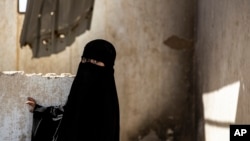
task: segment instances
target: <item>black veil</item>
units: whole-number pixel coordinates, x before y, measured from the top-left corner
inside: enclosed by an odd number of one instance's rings
[[[76,76],[73,82],[69,96],[66,104],[64,107],[64,112],[62,120],[59,127],[58,133],[58,137],[55,141],[119,141],[119,105],[116,88],[114,76],[114,71],[113,67],[116,55],[115,49],[112,44],[107,41],[101,39],[97,39],[90,42],[86,45],[83,54],[82,58],[92,59],[103,62],[105,65],[104,67],[96,65],[90,62],[86,62],[84,63],[80,62]]]

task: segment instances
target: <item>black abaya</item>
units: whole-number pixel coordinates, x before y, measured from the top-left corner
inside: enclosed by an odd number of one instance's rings
[[[113,69],[109,70],[104,67],[97,66],[93,64],[89,63],[81,63],[75,80],[73,83],[71,91],[69,96],[68,101],[65,107],[65,111],[64,115],[60,129],[58,139],[57,141],[76,141],[80,140],[103,141],[119,141],[119,116],[118,101],[113,74]]]
[[[98,51],[99,48],[90,47],[90,46],[101,47],[101,52],[104,53],[104,58],[98,58],[105,63],[105,67],[96,65],[89,62],[81,63],[79,65],[77,73],[72,85],[71,90],[66,105],[61,110],[61,107],[41,107],[38,105],[34,112],[34,120],[32,141],[40,141],[41,137],[47,136],[48,138],[41,141],[113,141],[119,141],[119,107],[117,93],[115,83],[113,66],[115,57],[115,51],[110,43],[103,40],[95,40],[86,45],[83,57],[90,57],[90,59],[96,59],[95,55],[92,51]],[[57,125],[55,126],[49,126],[51,125]],[[63,112],[63,117],[61,117]]]

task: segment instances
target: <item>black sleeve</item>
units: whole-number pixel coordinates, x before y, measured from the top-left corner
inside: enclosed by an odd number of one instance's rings
[[[63,111],[64,111],[62,106],[57,106],[45,107],[37,104],[33,112],[33,117],[32,136],[32,141],[51,141],[53,138],[55,133],[56,133],[58,126],[59,125],[63,115]]]

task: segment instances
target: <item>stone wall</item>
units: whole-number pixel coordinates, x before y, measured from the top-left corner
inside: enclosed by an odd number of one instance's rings
[[[4,72],[0,74],[0,102],[1,100],[0,109],[1,113],[0,118],[0,141],[30,141],[31,134],[32,118],[32,113],[29,112],[29,106],[25,104],[28,96],[34,97],[37,101],[37,103],[45,106],[56,105],[63,105],[66,101],[67,96],[69,92],[71,84],[73,81],[73,76],[68,74],[57,75],[53,74],[41,75],[43,74],[31,74],[27,75],[22,72]]]

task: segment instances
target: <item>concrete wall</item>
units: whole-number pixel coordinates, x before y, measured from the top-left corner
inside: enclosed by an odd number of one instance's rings
[[[249,57],[250,50],[249,46],[250,42],[250,8],[249,10],[250,1],[244,0],[240,1],[234,0],[200,0],[199,2],[197,36],[197,42],[195,52],[197,68],[197,87],[199,99],[203,101],[204,105],[204,111],[205,137],[206,141],[229,141],[229,124],[250,124],[249,112],[250,106],[249,101],[250,83],[249,79],[250,61],[250,55]],[[205,139],[200,138],[199,141],[203,141]]]
[[[16,1],[1,0],[0,5],[7,13],[1,13],[2,20],[0,28],[4,31],[0,33],[1,46],[0,71],[13,70],[20,70],[25,72],[25,74],[36,73],[55,73],[59,75],[61,73],[70,73],[75,74],[84,45],[90,40],[96,38],[104,38],[110,40],[116,46],[117,54],[117,60],[115,66],[115,73],[121,112],[121,141],[146,141],[151,140],[158,141],[170,139],[167,136],[173,132],[175,140],[193,141],[195,134],[195,127],[194,96],[192,92],[192,57],[193,53],[192,44],[184,45],[193,41],[194,32],[195,14],[196,0],[156,0],[152,1],[138,0],[96,0],[91,30],[80,36],[76,40],[73,44],[61,53],[38,59],[32,57],[31,51],[29,47],[20,48],[19,43],[19,37],[24,16],[16,13]],[[69,82],[71,78],[46,79],[41,76],[35,76],[29,77],[21,74],[9,75],[4,74],[0,76],[1,85],[0,90],[1,113],[9,113],[7,114],[1,114],[0,122],[5,124],[0,129],[4,136],[0,136],[6,138],[11,137],[11,140],[28,140],[31,119],[26,107],[22,104],[27,96],[36,96],[36,99],[43,104],[55,104],[60,101],[54,96],[60,94],[61,99],[68,94],[68,90],[70,86]],[[18,86],[23,81],[28,81],[21,87],[15,88],[13,84]],[[46,96],[54,93],[49,103]],[[15,112],[17,107],[21,107],[22,111]],[[14,117],[17,119],[4,121],[3,119],[8,119]],[[37,88],[30,92],[30,88],[34,87],[35,84]],[[67,88],[56,90],[57,87],[63,87]],[[11,103],[18,103],[14,108]],[[10,101],[3,106],[5,100]],[[9,133],[3,131],[11,129]],[[10,31],[4,26],[9,26]],[[57,81],[62,81],[60,86]],[[178,41],[184,42],[180,45]]]
[[[106,35],[117,45],[118,58],[116,64],[116,77],[121,105],[122,132],[121,136],[123,141],[134,141],[147,139],[148,134],[158,136],[154,141],[165,139],[168,128],[171,128],[180,139],[192,140],[193,122],[191,104],[192,99],[190,82],[191,72],[190,66],[192,57],[192,50],[186,49],[173,49],[163,43],[165,40],[174,35],[189,39],[193,38],[194,10],[194,1],[176,0],[137,1],[127,1],[115,1],[107,3]]]
[[[0,99],[1,103],[0,109],[1,113],[0,118],[0,141],[30,141],[31,134],[32,120],[32,113],[28,112],[29,108],[25,103],[28,95],[35,98],[39,104],[46,106],[55,105],[63,105],[66,101],[67,96],[69,92],[71,84],[73,80],[73,76],[66,74],[61,76],[50,74],[51,75],[32,74],[26,75],[22,72],[10,72],[6,73],[0,73]]]

